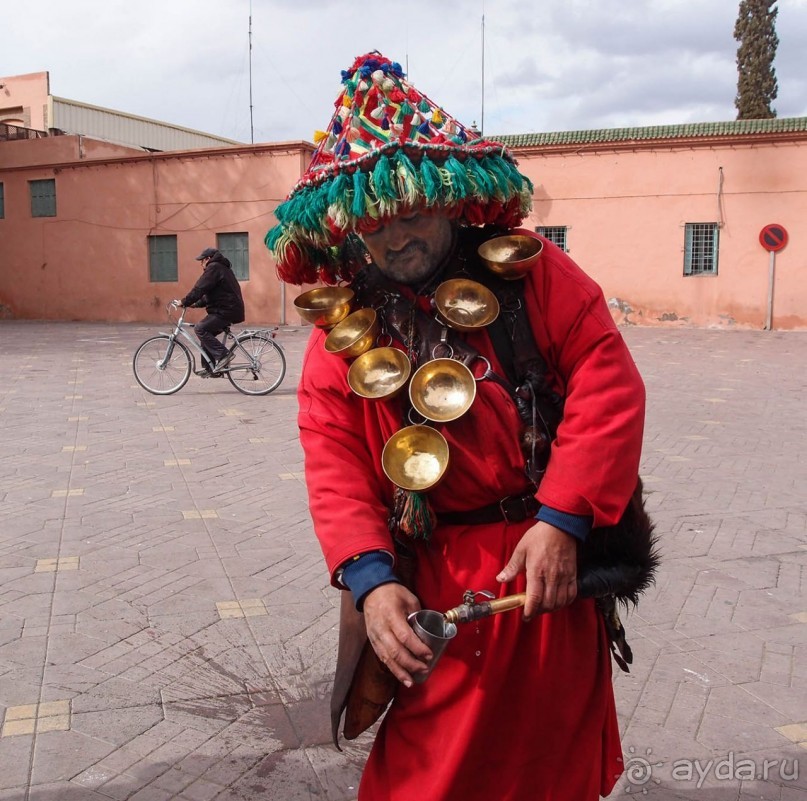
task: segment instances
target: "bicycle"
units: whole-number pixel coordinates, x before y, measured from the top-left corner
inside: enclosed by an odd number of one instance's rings
[[[171,333],[163,332],[144,341],[135,352],[133,359],[133,371],[139,385],[152,394],[165,395],[176,393],[186,384],[197,363],[194,354],[198,354],[200,363],[207,367],[213,377],[225,375],[237,390],[248,395],[268,395],[280,385],[286,375],[286,360],[283,348],[275,339],[277,327],[269,329],[249,329],[233,334],[229,326],[223,331],[223,345],[228,346],[227,361],[223,367],[213,373],[213,363],[189,331],[195,325],[184,321],[186,308],[174,322],[171,312],[178,306],[171,302],[167,307],[168,318],[174,324]]]

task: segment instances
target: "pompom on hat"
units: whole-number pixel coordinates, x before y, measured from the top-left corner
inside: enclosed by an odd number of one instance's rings
[[[267,233],[265,243],[275,258],[280,279],[291,284],[323,282],[330,284],[349,279],[359,265],[347,255],[350,234],[370,233],[396,214],[439,210],[469,225],[491,224],[509,228],[518,226],[531,208],[532,183],[517,170],[514,158],[502,144],[479,138],[407,82],[400,65],[375,51],[357,58],[350,69],[342,72],[342,88],[327,130],[314,135],[317,146],[307,171],[274,213],[279,223]]]

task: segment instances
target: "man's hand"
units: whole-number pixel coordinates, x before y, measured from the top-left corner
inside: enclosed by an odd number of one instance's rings
[[[182,306],[182,303],[180,299],[172,299],[171,304],[174,308],[178,308]]]
[[[526,573],[526,592],[527,598],[524,609],[524,619],[529,620],[538,614],[554,611],[572,603],[577,595],[577,547],[575,538],[563,531],[543,521],[539,521],[527,530],[516,547],[508,563],[496,578],[503,583],[511,581],[522,571]]]
[[[385,664],[395,677],[408,687],[413,685],[412,674],[427,671],[433,653],[414,633],[407,620],[407,616],[421,608],[417,597],[399,583],[387,583],[379,586],[369,592],[364,599],[363,610],[369,640],[381,662]]]

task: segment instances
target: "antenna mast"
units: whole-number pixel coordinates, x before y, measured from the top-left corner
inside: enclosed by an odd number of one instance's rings
[[[249,98],[250,120],[250,142],[254,144],[253,111],[252,76],[252,2],[250,0],[249,13],[249,31],[248,35],[249,45]]]
[[[482,95],[481,110],[480,135],[484,134],[484,110],[485,88],[485,26],[484,3],[483,1],[482,8],[481,38],[482,54],[481,62],[482,66]]]

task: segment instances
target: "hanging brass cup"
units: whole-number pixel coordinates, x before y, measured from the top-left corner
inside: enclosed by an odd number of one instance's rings
[[[406,353],[396,348],[386,346],[371,349],[359,356],[351,365],[348,371],[347,380],[350,387],[360,397],[371,399],[392,398],[403,389],[411,373],[411,363]]]
[[[344,358],[352,358],[360,355],[369,350],[374,345],[379,329],[379,325],[376,312],[371,308],[364,308],[350,314],[334,326],[326,338],[324,344],[326,351]]]
[[[469,368],[459,361],[449,358],[438,358],[425,363],[414,372],[409,387],[410,400],[414,409],[425,418],[434,422],[445,423],[458,418],[468,410],[474,401],[476,393],[476,382]]]
[[[465,332],[471,332],[483,328],[493,322],[499,314],[499,303],[495,296],[489,289],[478,282],[468,279],[457,278],[447,280],[438,286],[434,294],[434,301],[439,318],[451,328]]]
[[[533,237],[525,235],[507,235],[493,238],[482,244],[478,249],[478,254],[488,269],[505,280],[514,280],[522,278],[534,268],[540,258],[543,246],[542,241]]]
[[[422,425],[412,425],[404,428],[394,434],[386,443],[382,453],[382,467],[387,477],[396,485],[404,490],[417,491],[425,491],[436,485],[442,478],[448,465],[449,457],[448,444],[441,433],[430,427]]]
[[[303,293],[294,300],[294,305],[298,313],[303,319],[319,328],[330,329],[346,317],[349,313],[354,296],[354,292],[346,287],[329,286],[316,288]]]

